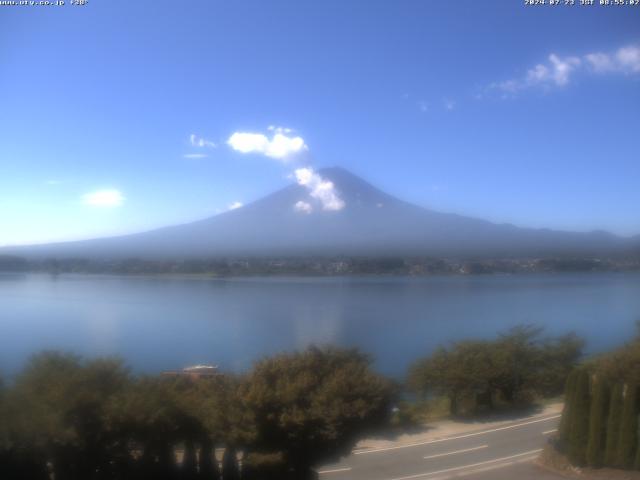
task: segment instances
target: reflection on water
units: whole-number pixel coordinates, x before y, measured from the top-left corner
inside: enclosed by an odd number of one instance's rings
[[[348,278],[278,278],[198,279],[67,275],[56,276],[34,275],[0,275],[0,370],[14,372],[32,352],[47,348],[65,349],[88,355],[118,354],[137,370],[153,372],[194,363],[218,363],[222,368],[243,369],[258,357],[284,350],[303,347],[311,343],[331,343],[359,347],[374,355],[378,370],[398,377],[412,360],[431,351],[437,344],[466,337],[487,337],[518,323],[538,323],[554,334],[574,330],[586,337],[590,351],[607,348],[625,340],[633,331],[633,321],[640,318],[640,274],[560,274],[542,275],[404,278],[392,277]]]

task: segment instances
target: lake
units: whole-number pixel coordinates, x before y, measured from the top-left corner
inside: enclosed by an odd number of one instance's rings
[[[373,356],[378,371],[400,378],[413,360],[452,340],[475,337],[486,338],[517,324],[534,323],[545,327],[548,334],[561,334],[573,330],[585,337],[589,353],[616,346],[634,334],[634,321],[640,318],[640,273],[591,274],[536,274],[481,276],[290,278],[275,277],[219,279],[82,275],[0,274],[0,372],[14,374],[31,354],[46,348],[66,350],[89,356],[117,354],[124,358],[134,371],[151,373],[198,363],[214,363],[225,369],[244,370],[257,358],[280,351],[301,348],[312,343],[359,347]]]

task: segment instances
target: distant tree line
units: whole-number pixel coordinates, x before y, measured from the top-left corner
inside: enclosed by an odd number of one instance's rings
[[[133,376],[120,360],[108,359],[85,360],[69,354],[47,352],[34,356],[13,382],[0,390],[0,478],[38,480],[167,479],[305,479],[314,477],[313,467],[349,453],[358,439],[369,429],[388,422],[395,390],[389,381],[371,371],[369,358],[358,351],[330,348],[310,348],[304,352],[280,355],[257,362],[250,372],[242,376],[223,375],[199,379]]]
[[[638,336],[634,341],[612,353],[604,355],[574,370],[569,376],[566,383],[565,406],[560,425],[557,445],[560,450],[565,453],[574,465],[599,468],[604,466],[618,468],[640,470],[640,437],[639,433],[640,399],[640,324]]]
[[[29,270],[29,264],[27,260],[21,257],[4,255],[0,255],[0,272],[4,271],[7,272],[23,272]]]
[[[501,335],[496,340],[472,340],[456,342],[449,347],[440,347],[429,357],[419,360],[409,369],[408,382],[410,389],[423,397],[434,396],[444,396],[449,399],[450,414],[456,415],[494,409],[498,405],[522,407],[530,404],[536,399],[556,396],[562,393],[567,376],[582,355],[583,341],[574,334],[557,337],[542,337],[542,329],[531,326],[518,326]]]
[[[424,256],[358,256],[252,257],[161,259],[129,258],[117,259],[59,258],[27,259],[15,256],[0,255],[0,272],[17,272],[32,271],[56,274],[69,273],[106,273],[123,275],[150,274],[188,274],[226,276],[255,275],[394,275],[479,274],[537,272],[584,272],[629,271],[640,269],[640,256],[627,255],[613,258],[571,257],[547,258],[439,258]]]

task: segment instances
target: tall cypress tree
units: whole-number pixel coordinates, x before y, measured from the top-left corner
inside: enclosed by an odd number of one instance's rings
[[[238,465],[235,448],[231,446],[227,446],[224,451],[222,462],[222,478],[226,480],[238,480],[240,477]]]
[[[623,403],[616,462],[617,466],[624,468],[630,468],[633,466],[637,442],[638,415],[637,396],[637,392],[638,388],[636,384],[627,384],[625,391]]]
[[[559,439],[561,448],[566,451],[568,447],[571,419],[571,414],[573,399],[575,395],[576,378],[578,373],[577,370],[573,370],[566,379],[565,392],[564,407],[559,427]]]
[[[590,397],[589,392],[590,374],[585,370],[579,370],[576,380],[575,392],[572,401],[571,413],[570,417],[569,448],[568,454],[571,461],[574,465],[584,465],[586,462],[586,448],[588,441],[589,427]]]
[[[586,455],[586,460],[588,465],[594,467],[602,467],[604,459],[605,441],[608,406],[610,395],[609,387],[605,379],[597,376],[594,381],[589,424],[589,438]]]
[[[202,440],[199,458],[199,469],[200,477],[206,479],[215,479],[219,478],[220,474],[217,460],[215,456],[215,450],[213,441],[209,437],[205,436]]]
[[[606,442],[604,464],[608,466],[615,466],[617,453],[621,419],[622,413],[622,394],[623,388],[622,384],[618,383],[612,389],[609,405],[609,412],[607,421]]]

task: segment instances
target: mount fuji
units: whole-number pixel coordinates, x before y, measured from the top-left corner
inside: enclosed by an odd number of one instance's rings
[[[431,210],[405,202],[380,190],[343,168],[334,167],[317,170],[304,169],[297,182],[245,206],[195,222],[124,236],[41,245],[3,248],[0,253],[36,258],[189,258],[243,256],[421,255],[439,257],[463,256],[486,257],[506,257],[576,255],[608,255],[640,248],[640,237],[625,238],[601,231],[584,233],[525,228]]]

